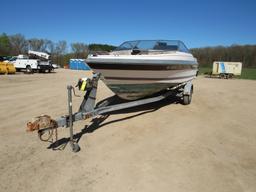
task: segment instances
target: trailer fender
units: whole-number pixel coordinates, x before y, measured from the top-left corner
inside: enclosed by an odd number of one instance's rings
[[[184,85],[183,95],[188,95],[192,94],[191,88],[192,90],[193,88],[193,86],[191,81],[187,82],[189,83],[186,83],[185,87]]]

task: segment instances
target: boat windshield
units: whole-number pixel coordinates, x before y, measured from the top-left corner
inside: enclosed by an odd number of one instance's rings
[[[182,41],[176,40],[139,40],[135,41],[127,41],[123,43],[118,47],[114,50],[116,51],[125,50],[132,50],[136,49],[140,50],[159,51],[172,51],[189,52],[189,51]]]

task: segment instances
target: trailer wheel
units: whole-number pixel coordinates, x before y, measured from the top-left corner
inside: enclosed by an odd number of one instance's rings
[[[190,94],[188,95],[183,95],[183,105],[189,105],[191,103],[192,99],[193,90],[193,86],[192,85],[190,92]]]
[[[71,148],[74,153],[75,151],[75,153],[80,151],[80,148],[78,144],[74,142],[75,143],[71,143]]]
[[[183,98],[183,105],[189,105],[191,103],[192,97],[191,95],[184,95]]]
[[[26,68],[26,73],[32,73],[32,70],[30,65],[27,65]]]

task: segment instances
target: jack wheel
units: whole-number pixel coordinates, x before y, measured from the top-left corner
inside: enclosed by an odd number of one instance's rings
[[[78,144],[74,142],[72,143],[71,144],[71,148],[74,153],[75,151],[75,153],[80,151],[80,148]]]

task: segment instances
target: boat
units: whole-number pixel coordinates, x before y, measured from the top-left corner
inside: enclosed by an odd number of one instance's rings
[[[127,41],[118,46],[114,51],[107,53],[100,53],[89,54],[86,60],[87,63],[95,73],[100,73],[103,81],[116,95],[125,100],[136,100],[142,98],[148,97],[154,94],[192,80],[196,77],[198,70],[198,63],[196,58],[194,58],[182,41],[176,40],[137,40],[133,41]]]

